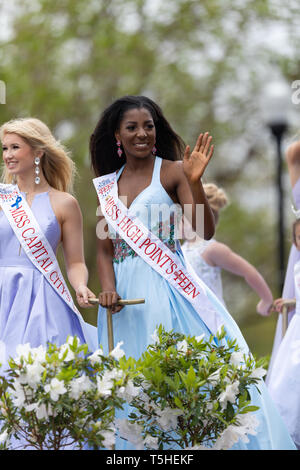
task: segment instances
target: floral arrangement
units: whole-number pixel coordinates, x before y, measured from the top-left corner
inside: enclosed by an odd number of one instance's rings
[[[207,342],[203,337],[189,337],[173,332],[166,332],[161,325],[153,337],[154,344],[150,345],[137,363],[138,373],[134,380],[135,387],[140,387],[139,394],[135,392],[130,401],[131,411],[127,420],[118,420],[117,425],[121,436],[134,444],[137,449],[183,449],[198,450],[205,449],[224,450],[229,449],[240,439],[247,443],[249,434],[255,435],[258,422],[254,412],[259,408],[251,405],[249,388],[257,385],[266,372],[263,367],[265,360],[255,361],[252,356],[243,354],[234,341],[225,341],[226,331],[222,328],[217,335],[217,343],[212,335]]]
[[[100,349],[89,355],[87,344],[80,345],[78,337],[68,337],[67,342],[59,347],[51,343],[46,347],[31,348],[29,344],[19,345],[17,349],[18,357],[9,361],[10,368],[0,379],[0,449],[28,449],[49,450],[95,448],[112,448],[115,441],[115,429],[114,424],[115,410],[121,408],[125,401],[122,397],[122,392],[130,382],[129,373],[121,369],[118,361],[124,354],[119,345],[106,357]]]
[[[9,368],[0,379],[0,449],[37,449],[42,450],[114,448],[116,435],[132,443],[136,449],[185,449],[194,450],[209,449],[224,450],[229,449],[240,439],[246,443],[250,434],[255,434],[258,421],[254,412],[259,408],[251,405],[250,394],[252,385],[257,387],[265,373],[265,360],[255,361],[253,357],[242,353],[235,342],[225,339],[226,333],[222,328],[215,337],[188,337],[172,331],[167,332],[160,326],[153,336],[153,342],[137,362],[132,358],[126,359],[120,342],[111,353],[105,356],[101,348],[91,354],[86,344],[81,345],[77,337],[69,337],[66,343],[59,347],[54,344],[32,348],[27,344],[17,346],[17,357],[9,361]],[[130,409],[127,419],[118,419],[118,410]]]

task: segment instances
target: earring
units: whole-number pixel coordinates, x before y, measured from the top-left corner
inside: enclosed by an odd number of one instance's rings
[[[152,149],[152,154],[155,155],[157,150],[155,146],[155,144]]]
[[[40,159],[39,157],[35,157],[34,161],[35,165],[35,182],[36,185],[40,184],[40,179],[39,175],[40,171],[39,165],[40,163]]]
[[[123,153],[123,152],[121,148],[121,143],[118,139],[116,143],[118,147],[118,148],[117,152],[119,157],[121,158]]]

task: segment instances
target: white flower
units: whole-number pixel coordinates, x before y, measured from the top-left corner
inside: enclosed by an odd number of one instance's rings
[[[104,379],[111,380],[120,380],[123,376],[123,372],[121,369],[113,368],[111,371],[107,370],[104,372],[103,377]]]
[[[125,355],[125,353],[120,347],[123,343],[123,341],[119,342],[118,342],[116,347],[110,352],[110,355],[117,360],[118,360]]]
[[[39,362],[40,363],[45,362],[46,358],[46,348],[42,345],[39,346],[39,347],[31,349],[31,355],[35,362]]]
[[[103,376],[101,379],[98,375],[97,378],[97,389],[100,396],[107,396],[111,395],[114,384],[112,380],[107,377]]]
[[[244,435],[243,431],[238,428],[238,426],[230,425],[229,425],[218,438],[212,448],[214,450],[226,450],[231,449],[233,445],[237,443],[239,441],[240,437]]]
[[[6,443],[4,442],[7,441],[8,437],[8,432],[5,430],[4,432],[0,434],[0,444]]]
[[[217,330],[217,334],[218,336],[222,334],[223,333],[224,325],[220,325]]]
[[[57,379],[58,378],[52,378],[50,384],[45,385],[45,389],[46,393],[50,393],[50,398],[54,401],[58,401],[60,395],[61,395],[68,391],[67,390],[64,385],[64,382]]]
[[[235,366],[239,366],[240,364],[244,362],[244,354],[241,352],[233,352],[231,355],[230,359],[230,363]]]
[[[88,357],[88,358],[92,365],[96,364],[94,363],[99,363],[99,365],[102,361],[101,355],[102,357],[104,354],[102,349],[101,348],[94,351],[95,352]]]
[[[252,413],[248,412],[250,413],[241,414],[237,416],[239,426],[243,427],[245,431],[247,434],[256,435],[257,433],[256,429],[259,425],[259,421],[256,416],[255,413],[251,412]]]
[[[154,344],[155,343],[159,343],[159,337],[157,333],[157,329],[155,329],[155,330],[151,336],[151,338]]]
[[[68,336],[67,339],[66,343],[69,345],[73,345],[74,341],[74,337],[72,336]],[[78,347],[80,345],[80,341],[78,337],[76,337],[76,343]]]
[[[115,444],[115,431],[111,429],[107,430],[104,430],[100,431],[101,435],[104,437],[103,444],[102,444],[104,448],[112,448]]]
[[[184,339],[183,341],[179,341],[177,344],[177,349],[178,351],[184,353],[185,355],[188,349],[188,344],[186,340]]]
[[[228,401],[232,403],[234,403],[237,395],[239,392],[239,381],[235,381],[234,383],[227,385],[225,391],[220,394],[218,399],[221,405],[222,409],[225,409]]]
[[[238,420],[238,425],[229,425],[223,432],[216,441],[213,447],[214,450],[226,450],[230,449],[240,440],[245,443],[249,442],[248,435],[249,434],[255,435],[257,433],[256,428],[259,424],[259,422],[252,412],[237,416]]]
[[[37,384],[41,381],[41,377],[45,369],[44,368],[40,363],[36,362],[32,363],[34,364],[27,364],[25,370],[25,372],[20,374],[19,378],[19,382],[22,384],[26,384],[31,387],[35,388]]]
[[[119,397],[124,399],[125,400],[129,403],[141,392],[140,387],[136,387],[133,382],[132,380],[129,380],[127,384],[119,389],[118,395]]]
[[[44,346],[40,345],[41,346],[35,348],[31,348],[30,343],[27,343],[23,344],[19,344],[16,348],[17,357],[14,359],[17,364],[20,364],[22,358],[27,362],[28,362],[30,355],[34,362],[41,363],[45,361],[46,355],[46,350]]]
[[[157,422],[163,430],[168,431],[176,428],[177,426],[177,422],[178,416],[184,415],[184,411],[179,409],[173,409],[168,407],[163,410],[159,410],[158,412],[159,416],[156,420]]]
[[[25,411],[30,412],[34,410],[38,407],[38,403],[32,403],[32,404],[25,406]]]
[[[215,385],[220,381],[220,373],[221,369],[219,368],[208,377],[207,380],[209,382],[214,386]]]
[[[52,408],[50,404],[45,404],[43,403],[36,408],[36,413],[37,419],[41,420],[43,419],[47,419],[54,414]]]
[[[82,375],[81,377],[73,379],[70,383],[70,394],[71,398],[73,398],[77,400],[81,396],[83,392],[88,391],[91,389],[92,385],[90,380],[86,375]]]
[[[60,359],[62,359],[67,350],[66,358],[65,356],[64,361],[70,361],[75,359],[75,355],[73,351],[70,349],[69,344],[65,343],[67,344],[64,344],[60,347],[59,358]]]
[[[26,400],[26,398],[23,386],[16,380],[14,380],[13,385],[14,388],[10,390],[11,396],[12,394],[14,404],[16,407],[23,406]]]
[[[251,378],[255,378],[260,379],[265,376],[267,372],[263,367],[260,367],[253,370],[249,377]]]
[[[136,449],[143,449],[144,445],[143,443],[143,439],[142,435],[143,427],[137,423],[130,423],[128,420],[124,419],[117,419],[116,422],[117,427],[119,431],[120,437],[122,437],[130,442],[134,445],[135,445]]]
[[[151,449],[158,449],[158,438],[156,437],[150,436],[152,435],[147,435],[144,440],[144,446]]]
[[[24,344],[19,344],[16,348],[17,357],[15,358],[15,362],[20,363],[20,361],[21,357],[26,358],[28,358],[29,352],[30,354],[31,348],[30,343],[26,343]]]

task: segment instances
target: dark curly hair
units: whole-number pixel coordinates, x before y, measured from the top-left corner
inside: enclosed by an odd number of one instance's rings
[[[118,156],[116,144],[115,133],[119,128],[125,113],[130,109],[139,109],[143,108],[147,109],[150,113],[154,122],[156,131],[156,143],[157,155],[164,159],[171,160],[181,160],[185,149],[185,144],[181,138],[175,133],[164,116],[160,107],[153,101],[147,97],[143,96],[132,96],[128,95],[118,99],[104,110],[96,127],[90,138],[90,145],[91,163],[96,176],[101,176],[116,171],[125,163],[126,159],[124,150],[121,158]]]

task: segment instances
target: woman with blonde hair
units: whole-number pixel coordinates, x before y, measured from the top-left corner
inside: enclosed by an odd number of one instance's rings
[[[257,308],[258,313],[265,316],[269,314],[273,299],[272,294],[265,280],[255,267],[239,255],[232,251],[228,246],[213,239],[206,241],[197,236],[191,229],[186,219],[184,222],[184,231],[186,240],[182,247],[183,252],[186,259],[196,273],[210,288],[224,304],[221,274],[222,269],[239,276],[243,277],[249,286],[257,293],[260,298]],[[216,224],[218,223],[219,217],[219,211],[228,204],[228,199],[224,190],[213,183],[208,183],[203,185],[204,190],[211,209],[214,215]]]
[[[63,146],[58,142],[44,123],[34,118],[21,118],[4,123],[0,129],[4,167],[0,192],[0,348],[2,363],[15,354],[17,344],[30,343],[33,348],[48,342],[64,343],[69,335],[77,335],[81,341],[89,344],[90,349],[94,349],[97,343],[96,328],[84,322],[72,299],[62,275],[56,259],[57,246],[62,243],[67,275],[70,283],[75,291],[78,304],[82,307],[89,307],[88,297],[95,295],[87,288],[88,274],[84,258],[82,224],[82,217],[78,201],[68,192],[72,190],[75,167],[72,160]]]

